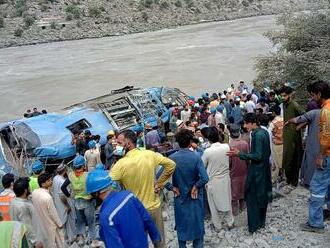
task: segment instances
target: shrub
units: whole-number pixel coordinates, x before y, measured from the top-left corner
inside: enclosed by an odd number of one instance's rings
[[[52,21],[50,25],[51,30],[52,29],[56,29],[57,25],[58,24],[54,21]]]
[[[27,9],[26,4],[26,0],[16,0],[15,4],[14,7],[15,5],[15,10],[16,16],[22,16],[22,15]]]
[[[82,23],[79,19],[76,24],[77,27],[80,28],[82,27]]]
[[[70,4],[72,5],[68,5],[65,9],[65,12],[68,14],[72,14],[72,17],[75,19],[79,19],[81,15],[81,9],[77,6]]]
[[[42,4],[40,7],[41,11],[44,12],[48,10],[48,6],[46,4]]]
[[[179,0],[177,0],[174,5],[177,7],[182,7],[182,2]]]
[[[17,37],[21,37],[23,33],[23,29],[21,28],[17,28],[14,32],[14,36]]]
[[[167,1],[162,1],[164,2],[161,2],[160,6],[162,9],[166,9],[170,6],[169,5]]]
[[[89,9],[89,15],[90,17],[99,18],[101,15],[101,11],[99,7],[95,6],[90,6]]]
[[[147,19],[149,18],[147,13],[146,12],[142,12],[142,17],[144,20],[145,21],[149,20]]]
[[[142,6],[147,7],[145,8],[150,8],[153,3],[153,0],[141,0],[141,2],[140,2]]]
[[[69,12],[66,16],[66,20],[69,21],[73,20],[73,15],[70,13]]]
[[[0,28],[3,28],[4,26],[4,18],[0,16]]]
[[[28,16],[25,16],[23,20],[25,25],[27,28],[33,25],[35,21],[35,18],[32,16],[26,15]]]

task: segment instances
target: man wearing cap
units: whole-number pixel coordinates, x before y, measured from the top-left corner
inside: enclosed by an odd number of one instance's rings
[[[73,166],[74,172],[69,173],[68,177],[62,185],[61,189],[64,195],[69,198],[71,194],[66,187],[71,184],[71,188],[74,199],[74,204],[77,217],[77,226],[78,244],[83,246],[85,238],[87,238],[85,234],[86,232],[85,225],[87,221],[88,229],[88,233],[89,241],[92,241],[91,246],[96,246],[98,243],[96,239],[95,218],[95,204],[92,200],[92,196],[86,192],[86,183],[87,173],[85,170],[86,161],[84,157],[78,154],[73,161]]]
[[[111,168],[110,175],[113,180],[117,181],[124,186],[125,189],[130,190],[139,198],[152,217],[162,237],[162,241],[155,246],[157,247],[165,247],[164,226],[162,216],[161,204],[159,196],[159,192],[164,186],[166,182],[171,176],[175,169],[175,163],[171,160],[158,153],[148,150],[140,150],[136,148],[136,144],[137,138],[135,133],[130,130],[125,130],[119,134],[117,139],[118,145],[124,149],[124,157],[117,161],[115,165]],[[155,170],[162,164],[164,170],[160,177],[157,180],[155,176]]]
[[[89,150],[86,151],[84,155],[86,161],[86,165],[89,172],[90,171],[94,169],[96,165],[97,164],[101,162],[100,153],[96,146],[96,144],[97,144],[95,140],[90,140],[88,143]]]
[[[14,180],[14,175],[10,173],[6,173],[2,178],[2,184],[4,189],[0,194],[0,213],[5,221],[7,221],[11,220],[10,215],[10,211],[9,213],[10,207],[10,202],[15,198],[15,194],[13,190]]]
[[[161,142],[160,137],[158,133],[157,126],[153,127],[149,123],[145,125],[145,130],[146,128],[147,134],[145,136],[146,146],[148,149],[151,148],[157,147]]]
[[[161,238],[159,233],[149,214],[140,201],[136,198],[132,192],[128,191],[118,191],[114,185],[110,177],[106,171],[100,168],[98,168],[88,174],[86,185],[87,193],[91,194],[98,201],[102,202],[99,216],[100,228],[99,232],[101,240],[104,242],[106,247],[114,247],[118,248],[131,247],[141,248],[148,247],[148,234],[154,243],[159,242]]]
[[[238,90],[240,93],[243,93],[244,89],[246,92],[246,94],[248,90],[248,86],[244,84],[246,83],[244,81],[240,81],[239,83]]]
[[[30,176],[29,187],[30,185],[30,190],[32,193],[35,189],[39,188],[38,181],[38,177],[43,171],[44,167],[43,163],[39,160],[37,160],[33,162],[32,167],[32,171],[33,175]]]
[[[53,191],[54,203],[60,219],[65,227],[66,239],[70,245],[75,239],[77,234],[76,232],[76,228],[75,224],[76,220],[76,215],[73,202],[72,200],[64,195],[61,189],[62,186],[68,176],[67,173],[67,168],[66,164],[62,163],[58,167],[56,171],[57,173],[53,180]]]

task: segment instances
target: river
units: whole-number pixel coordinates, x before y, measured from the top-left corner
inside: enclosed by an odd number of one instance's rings
[[[36,107],[50,111],[55,111],[74,103],[104,94],[114,89],[129,85],[144,87],[149,86],[166,86],[177,87],[189,94],[198,96],[202,91],[219,91],[240,80],[250,81],[256,76],[253,69],[254,57],[265,54],[271,50],[271,43],[262,35],[266,31],[276,28],[275,16],[262,16],[222,22],[206,23],[181,27],[174,29],[115,37],[59,42],[19,47],[0,49],[0,121],[5,121],[22,116],[26,109]]]

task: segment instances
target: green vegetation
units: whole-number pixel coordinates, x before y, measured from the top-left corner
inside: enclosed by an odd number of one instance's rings
[[[67,20],[78,19],[81,17],[81,10],[78,6],[71,4],[72,5],[68,5],[65,9],[66,14],[67,12],[67,16],[66,18]]]
[[[284,27],[281,31],[271,31],[265,34],[277,49],[267,56],[258,58],[255,66],[258,74],[255,81],[260,83],[267,82],[273,86],[277,86],[283,83],[289,82],[298,90],[297,94],[301,101],[305,97],[303,93],[305,93],[306,85],[315,80],[330,80],[330,51],[329,47],[330,41],[330,9],[321,12],[317,12],[293,14],[284,14],[278,19],[278,23]]]
[[[154,3],[153,0],[142,0],[140,1],[140,5],[141,5],[147,8],[150,8],[153,3]]]
[[[27,0],[16,0],[14,5],[15,7],[15,12],[16,16],[22,16],[23,13],[27,10],[26,1]]]
[[[181,9],[182,5],[182,4],[181,0],[177,0],[174,4],[176,7],[180,7]]]
[[[3,28],[5,26],[5,22],[3,17],[0,16],[0,28]]]
[[[17,37],[21,37],[23,34],[23,29],[21,28],[17,28],[14,32],[14,36]]]
[[[170,8],[169,7],[169,3],[166,1],[162,1],[160,5],[161,8],[164,9]]]
[[[23,20],[26,28],[27,28],[31,27],[34,23],[35,21],[35,17],[33,16],[28,15],[24,17]]]
[[[98,18],[100,17],[102,12],[100,8],[97,6],[90,6],[88,12],[89,10],[89,16],[91,17]]]
[[[52,21],[50,25],[51,30],[52,29],[56,29],[57,27],[57,23],[54,21]]]

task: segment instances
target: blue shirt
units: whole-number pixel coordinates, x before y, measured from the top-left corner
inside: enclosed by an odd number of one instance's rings
[[[101,207],[99,218],[100,220],[100,229],[99,233],[101,239],[105,244],[107,248],[148,248],[148,243],[147,234],[149,234],[152,241],[160,241],[160,235],[155,225],[152,220],[150,215],[139,200],[129,191],[121,191],[119,192],[111,192],[106,198]]]

